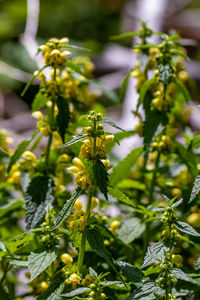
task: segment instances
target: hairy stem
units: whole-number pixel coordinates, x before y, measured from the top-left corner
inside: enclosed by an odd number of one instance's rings
[[[77,263],[78,269],[78,271],[81,273],[82,268],[84,260],[85,250],[86,241],[87,233],[87,227],[86,227],[83,232],[82,234],[80,250],[79,249],[78,265]],[[88,198],[86,210],[87,222],[88,223],[90,218],[91,202],[92,202],[93,192],[89,192],[88,194]]]

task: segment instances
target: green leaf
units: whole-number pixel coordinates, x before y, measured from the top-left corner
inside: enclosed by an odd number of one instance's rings
[[[144,275],[142,271],[141,271],[137,268],[126,262],[122,261],[117,261],[117,265],[119,266],[122,271],[124,277],[126,277],[129,282],[131,282],[136,283],[141,282],[144,277]]]
[[[21,142],[18,146],[15,151],[10,158],[9,164],[8,167],[8,172],[10,171],[12,167],[17,161],[26,150],[29,145],[34,138],[39,132],[39,129],[35,131],[32,136],[31,139],[26,140]]]
[[[125,130],[121,128],[112,121],[107,118],[103,117],[101,117],[101,120],[105,123],[115,128],[125,132]]]
[[[53,279],[50,285],[46,291],[40,295],[36,297],[36,300],[58,300],[60,295],[62,292],[65,286],[64,282],[65,278],[64,279],[61,271],[54,279]]]
[[[44,95],[46,94],[43,94],[39,92],[40,93],[37,93],[33,101],[32,105],[32,109],[33,113],[35,111],[37,111],[44,107],[49,99]]]
[[[192,190],[188,204],[189,203],[191,203],[199,193],[200,191],[200,173],[195,179],[192,189]]]
[[[197,270],[195,271],[200,270],[200,255],[195,262],[194,265],[194,269]]]
[[[48,211],[51,207],[52,202],[53,204],[54,198],[54,188],[55,184],[53,179],[51,177],[44,175],[38,175],[33,178],[28,186],[26,193],[25,202],[26,200],[26,216],[27,230],[33,229]]]
[[[142,153],[143,149],[143,147],[138,147],[131,151],[123,160],[119,162],[115,168],[114,168],[112,173],[110,176],[110,184],[114,186],[123,179],[126,178],[129,173],[131,169],[136,163]]]
[[[59,133],[63,141],[64,143],[65,141],[65,134],[68,127],[68,126],[70,119],[70,114],[69,105],[66,99],[62,97],[58,97],[56,102],[58,107],[58,114],[56,118]]]
[[[94,269],[90,267],[89,266],[89,271],[90,275],[94,278],[97,278],[98,276],[98,275]]]
[[[188,151],[196,148],[200,147],[200,135],[196,136],[195,138],[191,139],[188,147]]]
[[[26,172],[21,172],[20,175],[20,181],[22,189],[22,190],[25,194],[28,187],[29,183],[30,185],[30,179],[31,181],[30,177],[29,172],[25,171]]]
[[[185,233],[191,236],[200,237],[200,235],[192,226],[185,222],[178,221],[174,223],[175,227],[180,231],[183,233]]]
[[[155,82],[156,78],[154,77],[146,81],[145,82],[142,86],[139,93],[140,94],[137,104],[137,111],[139,107],[144,101],[144,99],[151,85]]]
[[[63,207],[58,213],[56,216],[56,219],[55,224],[52,228],[51,230],[53,231],[54,230],[63,223],[64,220],[68,217],[72,210],[74,204],[77,199],[81,193],[83,191],[79,188],[75,189],[77,190],[74,190],[71,197],[66,203]]]
[[[136,205],[134,201],[132,200],[122,192],[118,189],[113,187],[108,186],[108,193],[113,197],[118,199],[125,204],[130,205],[128,206],[136,207]]]
[[[137,180],[127,179],[125,179],[123,180],[117,184],[118,189],[119,188],[126,189],[132,189],[130,188],[143,191],[146,189],[146,185]]]
[[[70,297],[71,297],[82,294],[87,293],[88,293],[92,290],[90,288],[86,287],[81,287],[79,288],[78,288],[68,293],[64,294],[61,295],[61,296],[69,298]]]
[[[93,227],[95,228],[89,228],[87,231],[87,239],[91,247],[96,253],[96,254],[105,259],[108,264],[117,272],[116,267],[113,260],[112,256],[108,250],[106,248],[104,244],[104,241],[102,236],[101,233],[97,227]]]
[[[9,164],[8,167],[8,173],[11,169],[11,168],[17,161],[26,150],[30,142],[30,140],[26,140],[22,142],[18,145],[18,146],[13,154],[10,158]]]
[[[44,67],[40,69],[38,73],[32,77],[32,78],[26,85],[24,89],[21,94],[22,98],[32,83],[44,69],[48,67],[48,65],[45,65]]]
[[[145,283],[139,288],[134,291],[126,300],[152,300],[157,298],[154,295],[155,292],[158,288],[155,284],[154,282],[148,282],[146,283]]]
[[[111,40],[117,40],[126,38],[138,36],[138,32],[126,32],[128,33],[124,33],[119,35],[115,35],[110,37]]]
[[[92,50],[84,47],[82,47],[68,44],[64,46],[61,47],[64,48],[73,49],[78,50],[90,52]]]
[[[186,281],[190,281],[190,280],[187,276],[181,269],[175,268],[170,271],[176,278]]]
[[[15,259],[8,259],[10,264],[14,267],[19,268],[28,268],[28,261],[19,260]]]
[[[88,134],[80,134],[82,133],[78,134],[77,136],[74,136],[72,140],[62,145],[58,146],[58,148],[61,148],[69,146],[80,141],[89,136]]]
[[[172,49],[171,48],[170,53],[184,57],[186,60],[190,60],[190,58],[183,52],[179,50],[175,49]]]
[[[20,250],[21,248],[29,244],[33,244],[34,234],[32,234],[30,235],[23,236],[23,237],[18,239],[5,241],[4,243],[10,254],[13,254]]]
[[[171,65],[167,63],[168,64],[160,64],[158,65],[159,77],[162,82],[166,85],[168,85],[172,78],[174,71],[173,73],[173,69]]]
[[[175,84],[177,85],[184,97],[186,102],[190,101],[191,99],[191,97],[187,89],[178,79],[174,79]]]
[[[57,249],[55,248],[47,249],[41,248],[43,249],[39,249],[31,253],[28,257],[28,267],[30,271],[31,275],[30,281],[31,281],[37,277],[39,275],[50,265],[54,262],[57,256]]]
[[[9,199],[9,202],[1,206],[0,207],[0,218],[1,218],[7,214],[13,212],[11,211],[15,210],[19,208],[22,208],[25,203],[24,200],[18,199]]]
[[[106,169],[104,165],[100,159],[94,161],[93,169],[94,173],[94,178],[96,186],[97,186],[104,195],[106,199],[107,200],[108,200],[108,196],[107,195],[108,191],[107,187],[108,181],[108,174]]]
[[[189,169],[193,177],[196,177],[198,173],[196,165],[196,162],[193,155],[184,148],[180,143],[176,142],[175,143],[176,147],[175,151],[183,163],[188,166]]]
[[[147,65],[149,61],[149,57],[150,58],[148,54],[144,52],[140,52],[137,57],[139,61],[139,64],[140,72],[144,73],[146,69]]]
[[[125,95],[129,80],[131,74],[129,73],[123,80],[119,91],[120,99],[120,100],[124,100],[123,99]]]
[[[148,247],[147,252],[145,256],[144,261],[142,267],[143,268],[144,268],[149,265],[156,262],[160,262],[164,260],[165,254],[165,253],[169,251],[169,248],[165,246],[162,242],[159,242],[155,243],[151,246]]]
[[[125,220],[124,224],[123,224],[117,232],[118,232],[118,236],[120,240],[121,240],[126,244],[128,244],[132,242],[136,239],[141,236],[145,229],[145,224],[141,222],[142,221],[138,218],[135,217],[128,220]]]

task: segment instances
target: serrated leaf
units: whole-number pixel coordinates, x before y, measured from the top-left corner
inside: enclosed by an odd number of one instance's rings
[[[149,53],[141,52],[140,52],[137,57],[139,62],[139,64],[140,72],[144,73],[146,69],[147,65],[149,61],[149,57],[150,58],[148,54]]]
[[[62,145],[58,146],[58,148],[61,148],[69,146],[80,141],[89,136],[88,134],[78,134],[78,135],[73,137],[72,140]]]
[[[50,265],[54,262],[57,256],[57,249],[55,248],[47,249],[41,248],[43,249],[39,249],[31,253],[28,257],[28,267],[30,271],[31,275],[30,281],[31,281],[37,277],[39,275]]]
[[[1,218],[12,211],[17,209],[21,207],[22,208],[25,203],[24,200],[20,199],[9,199],[8,203],[5,204],[0,206],[0,218]]]
[[[19,260],[15,259],[8,259],[10,264],[15,267],[20,268],[28,268],[28,261]]]
[[[169,248],[165,246],[162,242],[158,242],[148,247],[147,252],[145,256],[144,261],[142,267],[143,268],[144,268],[149,265],[153,263],[163,261],[165,256],[165,253],[169,251]]]
[[[187,276],[181,269],[175,268],[170,271],[176,278],[186,281],[190,281],[190,280]]]
[[[157,289],[157,287],[154,282],[148,282],[146,283],[145,283],[139,288],[134,291],[126,300],[152,300],[157,298],[154,295],[154,294]]]
[[[62,97],[58,97],[56,102],[58,107],[58,114],[56,118],[59,133],[63,141],[64,143],[65,141],[65,134],[68,127],[68,126],[70,119],[70,114],[69,105],[66,99]]]
[[[56,216],[56,219],[55,224],[52,228],[51,230],[53,231],[54,230],[59,226],[61,225],[64,220],[68,217],[72,210],[74,204],[77,199],[81,193],[83,191],[79,188],[75,189],[77,190],[74,190],[71,197],[66,203],[63,207],[58,213]]]
[[[192,189],[192,190],[188,204],[189,203],[191,203],[199,193],[200,191],[200,173],[195,179]]]
[[[117,261],[117,265],[119,266],[122,271],[124,277],[126,277],[129,282],[137,283],[141,282],[144,277],[144,275],[142,271],[141,271],[137,268],[126,262],[122,261]]]
[[[117,272],[116,267],[113,260],[112,256],[108,250],[106,248],[104,244],[104,241],[102,236],[101,233],[97,227],[93,227],[95,228],[89,228],[87,231],[87,239],[91,247],[96,253],[96,254],[105,259],[108,264]]]
[[[17,161],[26,150],[29,145],[34,138],[39,132],[39,129],[35,131],[30,139],[23,141],[19,144],[15,151],[10,158],[10,160],[8,166],[8,172],[10,171],[12,167]]]
[[[78,288],[68,293],[60,295],[63,297],[67,297],[67,298],[71,297],[85,293],[89,293],[91,290],[90,288],[86,287],[82,287]]]
[[[173,73],[173,69],[171,65],[169,64],[159,64],[158,66],[159,76],[160,80],[165,84],[163,85],[168,85],[172,78],[174,71]]]
[[[40,295],[36,297],[36,300],[58,300],[58,298],[61,294],[65,286],[64,282],[65,278],[63,277],[62,272],[56,276],[52,281],[50,285],[47,290]]]
[[[139,107],[143,102],[145,97],[151,85],[155,82],[156,78],[154,77],[146,81],[145,82],[142,86],[139,93],[139,98],[137,104],[137,111]]]
[[[54,188],[55,184],[53,179],[51,177],[44,175],[38,175],[33,178],[28,186],[26,193],[25,199],[26,203],[26,218],[27,230],[33,229],[43,217],[51,207],[52,202],[53,204],[54,198]]]
[[[133,207],[136,207],[136,205],[134,201],[132,200],[125,194],[118,189],[113,187],[108,186],[108,193],[113,197],[118,199],[125,204],[129,205]]]
[[[123,160],[118,163],[116,167],[115,166],[112,173],[110,176],[110,181],[111,185],[115,186],[115,185],[127,176],[131,169],[136,163],[138,159],[142,153],[143,149],[143,147],[138,147],[131,151]]]
[[[20,175],[20,181],[22,189],[23,192],[25,193],[27,189],[29,184],[30,184],[31,179],[30,178],[29,172],[21,172]]]
[[[120,100],[124,100],[123,99],[125,95],[129,80],[131,74],[129,73],[123,80],[119,91],[120,99]]]
[[[101,120],[105,123],[115,128],[125,132],[125,130],[119,127],[119,126],[109,119],[104,117],[101,117]]]
[[[178,79],[174,79],[175,84],[177,85],[184,97],[186,102],[190,101],[191,99],[191,97],[187,89]]]
[[[116,286],[115,287],[123,288],[124,287],[124,283],[123,283],[120,281],[102,281],[102,285],[107,287],[108,286],[114,286],[112,287]]]
[[[37,111],[44,107],[49,99],[44,95],[46,94],[43,94],[39,92],[40,93],[37,93],[33,101],[32,105],[32,109],[33,113],[35,111]]]
[[[183,199],[181,199],[173,203],[171,207],[174,208],[180,205],[183,201]]]
[[[192,226],[185,222],[178,221],[174,223],[175,227],[180,231],[183,233],[185,233],[191,236],[200,237],[200,235]]]
[[[104,165],[100,159],[94,161],[93,169],[94,173],[94,178],[96,186],[97,186],[104,195],[106,199],[107,200],[108,200],[108,196],[107,195],[108,191],[107,187],[108,181],[108,174],[106,169]]]
[[[136,239],[141,236],[145,229],[145,224],[141,222],[142,221],[138,218],[135,218],[135,217],[125,221],[124,223],[117,232],[118,232],[118,236],[120,240],[121,240],[126,244],[128,244],[132,242]]]

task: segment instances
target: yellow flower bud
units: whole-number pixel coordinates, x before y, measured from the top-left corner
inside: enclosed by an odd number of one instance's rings
[[[61,51],[61,56],[65,56],[73,54],[69,51],[67,50],[66,50],[62,52]]]
[[[78,167],[80,169],[85,169],[85,167],[82,161],[78,158],[74,158],[73,161],[73,162],[77,168]]]
[[[39,120],[43,120],[44,116],[42,113],[43,112],[38,111],[34,111],[32,114],[33,117]]]
[[[70,266],[72,263],[73,262],[73,258],[71,257],[72,256],[67,253],[63,253],[61,256],[61,261],[68,266]]]
[[[67,44],[69,41],[70,40],[66,37],[63,38],[59,40],[59,44]]]
[[[25,151],[22,155],[23,158],[33,161],[37,160],[36,159],[35,155],[30,151]]]
[[[48,52],[49,48],[45,43],[44,45],[40,45],[38,49],[46,52],[47,50]]]
[[[76,174],[77,173],[81,170],[77,167],[72,166],[72,167],[67,168],[69,172]]]
[[[113,135],[109,135],[105,137],[105,142],[106,144],[113,141],[114,140],[114,136]]]
[[[94,197],[92,198],[91,209],[93,209],[98,205],[99,201],[97,198]]]
[[[47,289],[49,286],[49,285],[46,281],[42,281],[39,286],[38,291],[39,293],[43,293],[46,289],[47,291]]]
[[[61,51],[57,49],[55,49],[50,52],[50,56],[59,55],[61,54]]]
[[[115,230],[116,228],[117,230],[120,226],[120,222],[117,220],[112,222],[110,227]]]

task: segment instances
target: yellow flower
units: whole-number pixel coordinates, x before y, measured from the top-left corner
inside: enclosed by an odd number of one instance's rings
[[[67,253],[63,253],[61,256],[61,260],[67,267],[71,265],[73,262],[73,258]]]

